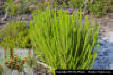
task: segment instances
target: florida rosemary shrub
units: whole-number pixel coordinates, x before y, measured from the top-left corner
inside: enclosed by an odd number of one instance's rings
[[[113,0],[109,0],[110,4],[109,2],[109,7],[108,11],[111,12],[113,12]]]
[[[5,13],[11,16],[16,15],[19,7],[19,5],[13,2],[15,1],[11,0],[6,0],[4,6],[3,6],[5,9]]]
[[[88,9],[94,16],[99,17],[105,14],[106,14],[107,10],[108,10],[106,6],[105,5],[104,3],[103,5],[103,0],[97,0],[92,3],[89,2],[88,5]]]
[[[85,21],[82,20],[82,17],[81,12],[78,11],[71,16],[62,10],[57,11],[55,10],[51,10],[48,8],[45,12],[39,11],[38,10],[38,15],[34,14],[33,15],[33,21],[31,27],[30,34],[32,43],[35,49],[36,54],[37,52],[37,57],[44,63],[45,63],[50,66],[54,69],[72,69],[76,70],[81,69],[91,69],[94,62],[95,58],[97,55],[97,51],[98,49],[94,47],[97,45],[98,34],[99,32],[99,25],[96,25],[94,21],[92,25],[90,25],[89,21],[87,16],[85,16]]]
[[[67,6],[69,4],[67,3],[71,0],[52,0],[52,3],[57,4],[55,5],[60,6],[64,4],[64,2]]]
[[[2,41],[0,43],[1,46],[7,48],[7,47],[10,48],[29,48],[31,46],[30,41],[29,33],[29,29],[27,25],[27,23],[19,21],[13,21],[11,22],[4,26],[6,27],[3,29],[4,30],[0,32],[0,38],[2,38]]]
[[[69,6],[74,9],[80,8],[83,4],[84,2],[84,0],[70,0],[69,2]]]
[[[40,1],[36,0],[6,0],[5,3],[5,5],[3,6],[5,9],[5,13],[6,13],[11,16],[17,15],[16,16],[20,14],[30,13],[28,12],[32,11],[29,9],[37,9],[38,7],[38,2]]]

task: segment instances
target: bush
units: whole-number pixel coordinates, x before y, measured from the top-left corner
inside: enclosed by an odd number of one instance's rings
[[[103,0],[96,0],[98,1],[94,1],[94,3],[90,3],[89,1],[88,8],[88,9],[94,16],[99,17],[105,14],[106,14],[107,10],[107,9],[103,4]]]
[[[84,0],[73,0],[69,1],[69,6],[74,9],[80,8],[83,4],[84,2]]]
[[[67,3],[71,0],[53,0],[53,2],[54,2],[58,5],[62,5],[64,3],[69,4]]]
[[[76,13],[72,14],[72,17],[62,10],[59,10],[57,13],[56,10],[50,10],[49,8],[45,11],[47,12],[43,12],[39,11],[38,14],[39,15],[33,14],[33,25],[32,23],[30,34],[33,46],[34,46],[35,50],[36,53],[38,58],[44,63],[45,63],[50,66],[54,69],[72,69],[76,70],[83,69],[81,70],[87,69],[91,69],[96,56],[97,56],[97,51],[98,49],[94,47],[97,45],[98,34],[99,32],[99,26],[95,24],[95,22],[94,21],[92,26],[91,26],[88,20],[88,18],[86,15],[85,20],[84,22],[82,19],[82,17],[81,12],[77,11]]]
[[[74,9],[80,9],[81,8],[87,10],[94,15],[94,16],[99,17],[103,16],[105,14],[107,14],[105,13],[109,10],[107,9],[111,10],[113,8],[110,8],[110,1],[108,0],[92,0],[94,1],[88,0],[88,2],[83,0],[72,0],[70,1],[69,2],[69,6]],[[86,3],[85,4],[85,2],[86,2]],[[111,2],[111,4],[112,4],[112,3]],[[106,7],[106,5],[107,5],[107,6]]]
[[[2,65],[0,63],[0,75],[2,75],[3,69]]]
[[[108,10],[109,12],[113,12],[113,0],[110,0],[109,9]]]
[[[6,4],[4,5],[5,9],[5,11],[7,14],[12,16],[17,14],[17,10],[19,7],[19,5],[14,3],[14,1],[10,0],[6,0]]]
[[[33,9],[37,9],[38,7],[38,0],[6,0],[6,4],[4,5],[5,9],[5,12],[9,15],[13,16],[14,15],[23,14],[31,12],[31,7]]]
[[[13,21],[9,23],[8,23],[5,27],[3,31],[0,32],[0,36],[2,39],[2,41],[0,43],[1,46],[7,48],[7,47],[12,48],[28,48],[31,46],[30,42],[29,33],[29,29],[27,25],[27,23],[19,21]]]

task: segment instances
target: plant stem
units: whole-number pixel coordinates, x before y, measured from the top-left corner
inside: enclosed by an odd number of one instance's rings
[[[21,75],[21,72],[19,72],[19,75]]]

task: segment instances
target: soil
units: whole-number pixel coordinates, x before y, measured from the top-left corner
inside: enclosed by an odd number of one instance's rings
[[[93,69],[100,70],[113,70],[113,13],[107,13],[109,14],[105,17],[102,17],[101,20],[101,24],[100,35],[101,33],[99,40],[98,39],[99,45],[99,50],[96,58],[95,63],[93,67]]]

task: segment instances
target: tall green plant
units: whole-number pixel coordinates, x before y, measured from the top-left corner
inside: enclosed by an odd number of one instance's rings
[[[37,52],[37,57],[44,63],[45,63],[50,66],[54,69],[72,69],[76,70],[81,69],[91,69],[94,61],[97,54],[97,51],[98,49],[94,47],[97,45],[98,34],[99,32],[99,26],[95,24],[95,21],[91,26],[90,24],[87,16],[85,16],[85,21],[82,20],[82,18],[81,11],[77,11],[76,13],[72,14],[72,16],[68,15],[67,13],[62,10],[56,11],[56,8],[55,10],[51,10],[48,8],[45,12],[39,11],[38,14],[39,15],[33,14],[33,21],[31,25],[31,37],[32,43],[35,49],[36,54]]]

